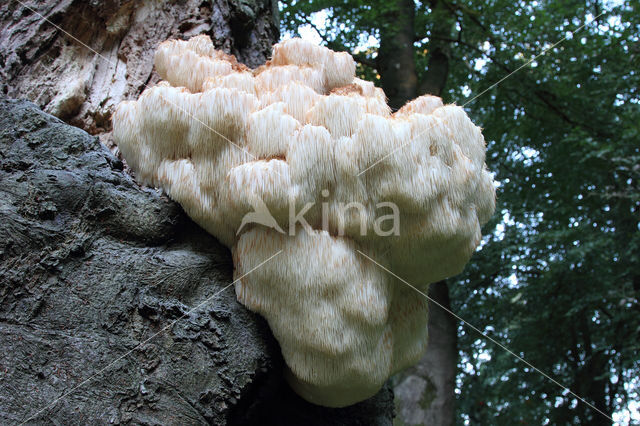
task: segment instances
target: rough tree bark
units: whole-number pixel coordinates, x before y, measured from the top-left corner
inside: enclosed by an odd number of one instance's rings
[[[441,308],[439,304],[450,310],[449,290],[445,280],[430,285],[429,296],[438,303],[430,300],[428,329],[429,343],[426,353],[417,365],[393,377],[397,415],[394,424],[401,425],[449,426],[455,424],[455,379],[457,367],[457,322],[453,316]],[[376,61],[382,87],[389,98],[389,105],[396,110],[415,96],[425,94],[442,95],[447,80],[449,63],[448,44],[440,39],[449,39],[453,23],[451,13],[442,0],[430,0],[433,27],[430,35],[428,68],[419,80],[416,69],[413,42],[416,38],[414,25],[415,3],[408,0],[396,0],[386,4],[388,10],[380,29],[380,47]]]
[[[264,321],[237,303],[231,283],[233,265],[229,251],[188,219],[179,207],[157,191],[140,188],[123,169],[123,164],[97,140],[109,132],[112,107],[122,99],[136,97],[145,84],[156,81],[150,64],[155,45],[167,38],[206,33],[221,47],[252,66],[263,62],[277,34],[271,1],[76,1],[42,2],[23,0],[0,5],[0,71],[2,92],[13,97],[28,97],[47,110],[97,136],[92,136],[43,112],[30,102],[0,98],[0,348],[4,354],[0,364],[0,423],[63,424],[370,424],[389,425],[393,415],[393,395],[388,387],[369,400],[345,409],[329,409],[308,404],[292,392],[282,378],[283,361],[278,347]],[[45,16],[106,58],[98,57],[38,15]]]
[[[28,98],[46,111],[108,142],[113,108],[124,99],[137,98],[146,85],[153,84],[159,79],[153,70],[153,56],[158,44],[170,38],[187,38],[200,34],[208,34],[217,47],[237,56],[240,61],[252,67],[264,63],[278,34],[277,2],[269,0],[214,1],[192,0],[146,0],[142,1],[110,0],[101,1],[65,0],[52,2],[33,0],[12,0],[0,6],[0,90],[11,98]]]
[[[292,393],[282,379],[282,357],[265,322],[236,302],[232,285],[232,261],[229,251],[186,217],[179,207],[157,191],[141,188],[122,169],[122,163],[93,137],[46,114],[29,102],[0,99],[0,347],[4,356],[0,362],[0,424],[22,422],[37,414],[31,423],[78,424],[110,423],[177,424],[391,424],[392,394],[387,388],[368,401],[341,410],[312,406]]]

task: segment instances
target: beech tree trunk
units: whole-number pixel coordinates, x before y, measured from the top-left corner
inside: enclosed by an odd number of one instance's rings
[[[396,425],[414,425],[447,426],[455,424],[455,383],[457,368],[457,322],[453,316],[429,300],[428,347],[425,354],[418,364],[394,376],[393,381],[397,412]],[[449,291],[445,280],[430,285],[429,294],[430,298],[450,309]]]
[[[418,83],[414,58],[414,48],[413,44],[415,38],[414,25],[415,5],[413,0],[396,0],[387,4],[387,12],[384,17],[384,21],[380,27],[380,46],[376,60],[376,67],[380,75],[380,83],[388,99],[388,103],[394,111],[400,108],[408,101],[416,97]]]
[[[186,39],[199,34],[209,34],[216,47],[234,55],[242,62],[253,68],[261,64],[269,57],[272,45],[279,36],[277,1],[266,0],[218,1],[188,0],[107,0],[98,2],[81,0],[40,1],[36,0],[12,0],[0,6],[0,90],[9,97],[29,99],[47,112],[100,138],[106,145],[110,143],[111,115],[118,102],[127,99],[136,99],[147,85],[152,85],[159,80],[153,69],[153,57],[158,44],[170,38]]]
[[[438,304],[450,310],[449,290],[446,281],[430,285],[429,296],[438,303],[429,300],[428,345],[426,353],[417,365],[393,377],[397,416],[394,423],[400,425],[449,426],[455,424],[455,380],[457,369],[457,321],[450,313],[441,308]],[[433,0],[429,3],[434,16],[429,49],[430,55],[427,68],[419,79],[415,64],[413,43],[416,38],[414,26],[415,4],[409,0],[396,0],[387,4],[388,12],[380,29],[380,47],[376,61],[382,87],[389,99],[390,106],[394,109],[400,108],[408,101],[420,95],[427,94],[442,96],[447,79],[449,62],[448,44],[440,39],[449,39],[453,21],[449,11],[442,0]]]
[[[252,67],[264,62],[277,35],[277,4],[268,0],[214,1],[177,0],[105,1],[64,0],[55,2],[25,0],[4,2],[0,9],[0,282],[0,424],[140,424],[391,425],[393,414],[393,395],[389,387],[367,401],[340,410],[314,406],[294,394],[282,378],[283,362],[278,345],[264,320],[237,303],[232,284],[231,252],[187,218],[181,208],[158,191],[139,187],[126,172],[121,161],[97,141],[109,141],[110,119],[114,106],[123,99],[136,98],[146,85],[157,81],[151,64],[156,45],[170,37],[184,38],[203,33],[210,35],[216,45]],[[95,136],[41,111],[39,107]],[[35,101],[10,100],[6,96]]]

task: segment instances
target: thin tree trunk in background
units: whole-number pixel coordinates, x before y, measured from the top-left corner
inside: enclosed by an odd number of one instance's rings
[[[447,426],[455,424],[455,380],[457,369],[457,323],[454,317],[437,305],[450,309],[449,291],[446,281],[441,281],[430,285],[429,295],[436,303],[429,301],[429,317],[428,327],[429,343],[426,353],[417,365],[393,377],[397,413],[394,423],[400,425],[416,425]],[[434,23],[430,40],[428,68],[419,82],[415,63],[413,42],[416,38],[414,26],[415,4],[409,0],[398,0],[392,4],[387,4],[390,9],[380,30],[380,46],[376,63],[382,87],[389,99],[389,105],[395,110],[420,94],[433,94],[439,96],[443,93],[448,75],[449,65],[448,43],[437,37],[449,38],[452,25],[451,13],[443,2],[433,1],[431,5]]]
[[[429,57],[427,69],[419,84],[418,91],[419,95],[426,94],[441,96],[447,81],[449,69],[449,52],[450,46],[449,41],[453,23],[451,12],[443,1],[435,0],[431,2],[431,22],[434,24],[431,31],[428,51]]]
[[[381,86],[388,98],[388,102],[392,109],[396,110],[409,100],[415,98],[417,87],[417,76],[415,66],[413,41],[415,37],[414,23],[415,6],[413,0],[398,0],[386,4],[389,10],[385,16],[385,21],[380,29],[380,46],[376,60],[376,67],[380,75]]]
[[[454,424],[455,416],[455,387],[457,356],[457,325],[454,317],[430,300],[429,305],[429,321],[428,325],[429,341],[427,351],[418,364],[395,376],[393,380],[397,412],[394,424],[403,425],[418,425],[441,426]],[[448,286],[444,280],[431,285],[429,289],[429,297],[449,309],[450,304]]]
[[[607,404],[607,386],[609,382],[609,378],[607,374],[608,361],[601,348],[595,348],[592,342],[588,314],[587,312],[583,311],[578,314],[578,316],[575,326],[582,340],[581,345],[586,353],[586,357],[584,364],[580,363],[576,375],[575,384],[571,387],[582,396],[593,403],[598,409],[610,416],[613,414]],[[611,423],[606,417],[595,413],[589,407],[580,407],[579,415],[581,419],[582,424],[589,424],[595,426],[601,426],[610,425]]]

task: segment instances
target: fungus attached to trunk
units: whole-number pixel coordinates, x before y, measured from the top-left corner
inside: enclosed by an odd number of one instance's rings
[[[168,40],[158,48],[155,65],[164,82],[146,90],[136,102],[122,102],[113,116],[114,135],[122,153],[141,183],[162,188],[200,225],[233,250],[237,298],[242,304],[265,317],[279,343],[288,368],[287,380],[304,399],[324,406],[347,406],[374,395],[391,375],[418,361],[427,344],[427,302],[422,296],[362,255],[361,251],[426,293],[428,284],[459,273],[481,240],[480,229],[494,211],[493,179],[486,169],[484,137],[459,106],[442,104],[438,97],[423,96],[412,101],[392,115],[381,89],[355,77],[355,63],[351,57],[295,38],[274,45],[272,61],[253,71],[213,47],[209,37],[199,36],[187,41]],[[398,216],[390,231],[379,218],[392,212]],[[242,219],[260,216],[267,209],[271,221]],[[280,256],[256,268],[280,249]]]

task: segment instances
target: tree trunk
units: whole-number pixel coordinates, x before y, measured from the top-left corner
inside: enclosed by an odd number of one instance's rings
[[[589,313],[584,310],[577,314],[575,325],[582,341],[581,346],[576,353],[584,352],[584,363],[578,363],[575,379],[572,390],[584,398],[608,416],[613,415],[607,402],[609,380],[608,369],[609,363],[603,349],[594,347],[591,340],[590,319]],[[607,418],[584,404],[580,404],[575,408],[583,424],[589,424],[595,426],[603,426],[612,424]]]
[[[455,380],[457,369],[457,322],[453,316],[441,308],[439,304],[450,310],[449,290],[445,281],[430,285],[429,296],[438,303],[429,300],[428,345],[426,353],[417,365],[394,377],[392,381],[395,395],[397,416],[394,423],[400,425],[448,426],[455,424]],[[434,25],[431,33],[429,67],[425,72],[422,81],[418,80],[415,63],[413,42],[415,38],[414,21],[415,7],[414,2],[407,0],[399,0],[387,4],[389,10],[380,29],[380,46],[376,63],[382,87],[389,99],[390,107],[397,109],[418,95],[427,93],[440,96],[444,89],[448,75],[449,56],[447,43],[441,41],[437,36],[448,38],[452,27],[450,12],[441,1],[433,1],[431,5]]]
[[[393,397],[388,387],[369,400],[341,410],[310,405],[292,392],[282,378],[283,362],[280,351],[265,322],[236,302],[232,284],[232,260],[229,251],[187,218],[178,205],[156,191],[140,188],[123,169],[123,164],[93,137],[39,110],[35,104],[0,98],[0,349],[0,423],[100,424],[105,423],[160,424],[392,424]],[[277,34],[273,13],[276,4],[266,1],[117,1],[93,2],[77,1],[41,2],[24,0],[29,8],[14,0],[0,6],[0,62],[3,93],[33,99],[43,108],[99,136],[109,134],[112,109],[121,99],[136,98],[143,88],[157,79],[152,70],[152,55],[157,44],[167,38],[207,33],[218,45],[252,66],[264,61]],[[43,15],[103,56],[96,55],[38,15]]]
[[[414,48],[413,44],[415,36],[414,23],[415,6],[413,0],[396,0],[385,4],[387,11],[380,29],[380,46],[376,60],[376,67],[380,75],[381,86],[388,98],[388,102],[392,109],[396,110],[403,106],[407,101],[416,97],[417,79],[414,56]]]
[[[0,88],[5,95],[14,98],[26,98],[34,102],[45,111],[94,135],[99,135],[102,141],[110,145],[111,112],[119,102],[126,99],[136,99],[145,87],[158,81],[158,77],[153,70],[153,57],[158,44],[170,38],[184,39],[200,34],[209,34],[216,47],[237,56],[238,60],[252,67],[262,64],[269,57],[271,47],[278,37],[277,2],[268,0],[227,1],[175,0],[150,0],[138,1],[110,0],[99,2],[68,0],[49,2],[33,0],[7,1],[0,10]]]
[[[457,351],[457,323],[450,313],[444,310],[430,300],[429,305],[428,340],[429,339],[427,351],[419,363],[394,377],[393,382],[396,400],[397,414],[395,424],[402,425],[412,425],[449,426],[455,423],[455,390]],[[449,293],[446,282],[442,281],[430,285],[429,291],[430,298],[450,309]]]
[[[450,46],[449,42],[453,25],[453,18],[451,12],[442,0],[433,0],[431,3],[431,19],[432,25],[428,50],[429,54],[428,67],[425,71],[424,75],[420,82],[418,90],[419,94],[430,94],[438,96],[442,96],[448,78],[449,66],[449,52]]]

